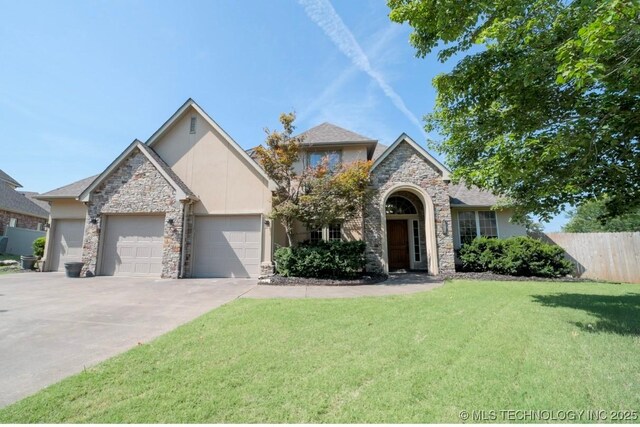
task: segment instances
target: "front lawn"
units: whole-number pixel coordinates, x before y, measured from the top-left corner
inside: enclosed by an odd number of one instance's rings
[[[331,422],[401,423],[460,422],[459,411],[540,410],[638,410],[640,406],[640,286],[582,283],[485,282],[455,281],[433,291],[407,296],[333,300],[239,300],[213,311],[168,334],[59,383],[0,411],[0,422],[94,423]]]

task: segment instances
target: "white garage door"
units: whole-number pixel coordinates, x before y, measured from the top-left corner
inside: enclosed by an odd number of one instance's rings
[[[164,216],[107,216],[106,231],[104,243],[102,249],[102,262],[99,274],[106,275],[147,276],[160,277],[162,269],[162,260],[164,225]]]
[[[68,219],[55,219],[52,247],[51,245],[52,254],[49,258],[50,268],[51,271],[64,271],[64,263],[69,262],[78,262],[82,261],[82,249],[84,229],[84,220]]]
[[[261,239],[261,216],[252,216],[200,216],[195,218],[194,239],[194,246],[193,277],[258,277],[260,273]]]

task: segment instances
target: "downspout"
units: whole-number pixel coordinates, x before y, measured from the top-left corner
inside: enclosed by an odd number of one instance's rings
[[[186,204],[184,210],[183,208],[182,228],[181,257],[179,278],[181,279],[185,277],[186,248],[187,232],[189,231],[187,228],[187,219],[193,203],[193,199],[189,199],[188,203]]]

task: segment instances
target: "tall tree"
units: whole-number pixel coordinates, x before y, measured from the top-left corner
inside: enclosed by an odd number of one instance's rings
[[[569,222],[563,227],[563,231],[568,232],[582,233],[591,232],[631,232],[640,231],[640,207],[624,214],[612,217],[605,217],[604,213],[605,209],[606,199],[587,201],[577,208],[569,212]]]
[[[294,245],[294,228],[297,220],[310,229],[315,229],[340,221],[347,221],[361,215],[365,204],[370,199],[369,176],[371,161],[358,161],[331,168],[326,157],[317,167],[304,167],[300,161],[301,145],[304,140],[302,136],[293,136],[295,113],[282,113],[279,119],[283,127],[282,131],[272,131],[265,129],[267,136],[264,146],[257,146],[255,153],[259,162],[269,177],[275,182],[277,187],[273,194],[271,217],[282,224],[287,236],[289,246]]]
[[[409,38],[421,58],[439,47],[438,58],[443,61],[465,52],[451,72],[439,75],[433,81],[437,94],[435,110],[426,116],[426,130],[439,132],[446,139],[431,146],[445,154],[455,178],[508,197],[521,217],[529,211],[546,220],[560,212],[565,204],[576,206],[587,200],[608,195],[603,215],[612,216],[640,207],[640,2],[636,0],[500,0],[478,1],[436,0],[388,0],[391,20],[402,23],[407,22],[415,29]]]

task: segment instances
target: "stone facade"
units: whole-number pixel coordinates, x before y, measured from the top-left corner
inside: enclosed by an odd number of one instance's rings
[[[161,278],[178,278],[180,273],[184,205],[176,197],[176,191],[143,153],[136,149],[129,156],[119,167],[92,192],[88,205],[83,244],[83,276],[96,274],[99,246],[101,238],[103,238],[101,224],[106,214],[150,214],[165,213],[162,269]],[[169,224],[169,219],[173,219],[173,224]],[[93,218],[96,222],[92,223]]]
[[[44,230],[44,225],[47,221],[47,219],[4,210],[0,210],[0,236],[4,236],[6,228],[10,225],[11,218],[16,218],[16,227],[28,229],[37,230],[38,228],[38,224],[42,225],[42,230]]]
[[[430,228],[435,226],[436,244],[436,253],[429,254],[425,251],[426,256],[436,257],[440,274],[452,272],[455,270],[453,241],[451,229],[451,213],[447,182],[443,181],[441,172],[433,166],[420,154],[406,142],[401,142],[372,172],[371,178],[373,187],[376,192],[372,201],[365,211],[364,239],[367,243],[367,271],[374,272],[384,272],[383,246],[387,237],[382,235],[382,220],[381,209],[386,193],[396,187],[400,188],[404,185],[411,185],[419,187],[424,197],[430,197],[433,204],[435,224],[422,224],[421,235],[425,242],[433,238]],[[444,233],[442,225],[444,221],[448,222],[448,233]],[[427,265],[431,259],[427,258]],[[403,192],[408,190],[401,188]],[[425,210],[430,207],[424,206]]]

